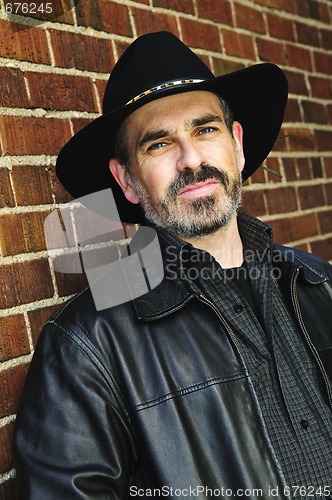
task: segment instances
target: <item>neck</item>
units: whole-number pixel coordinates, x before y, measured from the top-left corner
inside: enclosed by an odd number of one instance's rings
[[[243,247],[238,228],[237,219],[235,215],[225,227],[221,228],[213,234],[200,237],[188,238],[181,238],[185,241],[192,244],[196,248],[209,252],[223,268],[241,267],[243,260]]]

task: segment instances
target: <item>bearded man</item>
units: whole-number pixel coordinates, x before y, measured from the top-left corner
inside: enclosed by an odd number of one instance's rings
[[[233,497],[263,498],[296,496],[297,491],[316,498],[331,497],[332,458],[331,377],[332,274],[330,265],[317,257],[273,244],[270,227],[239,210],[242,183],[262,164],[278,136],[287,99],[287,84],[283,71],[271,64],[261,64],[215,78],[197,56],[171,33],[162,32],[141,36],[129,47],[113,69],[105,93],[103,115],[75,135],[61,151],[57,163],[57,175],[68,191],[77,198],[111,187],[122,221],[150,226],[157,232],[164,263],[164,279],[141,297],[98,311],[89,288],[68,302],[45,324],[31,365],[16,426],[15,438],[19,469],[21,499],[93,499],[171,496],[196,498]]]

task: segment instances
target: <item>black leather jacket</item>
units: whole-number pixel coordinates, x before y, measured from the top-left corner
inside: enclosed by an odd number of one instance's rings
[[[17,419],[15,438],[20,482],[19,499],[32,500],[153,498],[159,497],[200,498],[227,497],[226,490],[235,497],[257,498],[269,498],[268,488],[278,488],[278,499],[283,499],[284,479],[262,421],[254,389],[233,342],[227,325],[214,305],[195,293],[185,281],[164,279],[160,285],[145,295],[131,302],[96,312],[89,288],[64,305],[47,323],[41,335],[30,369],[20,412]],[[328,378],[331,374],[332,358],[332,277],[331,266],[317,257],[298,251],[288,263],[285,248],[274,246],[283,258],[276,263],[282,271],[280,284],[286,302],[294,314],[319,366],[326,385],[327,396],[332,404]]]

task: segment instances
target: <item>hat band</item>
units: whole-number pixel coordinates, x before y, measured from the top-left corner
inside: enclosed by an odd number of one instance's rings
[[[202,82],[206,80],[200,79],[182,79],[184,80],[169,81],[154,87],[141,93],[126,103],[126,106],[131,104],[144,97],[152,93],[154,93],[171,87],[178,86],[201,83]]]

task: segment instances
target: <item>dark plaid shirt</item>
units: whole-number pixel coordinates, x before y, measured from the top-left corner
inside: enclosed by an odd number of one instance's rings
[[[322,376],[295,319],[286,308],[277,281],[274,277],[270,251],[272,234],[270,228],[258,220],[239,211],[238,221],[245,252],[245,267],[224,271],[207,252],[199,251],[167,234],[168,241],[177,248],[184,275],[189,278],[193,286],[214,302],[233,330],[238,348],[252,380],[265,425],[290,490],[290,497],[315,498],[324,498],[324,486],[332,489],[332,414],[328,404]],[[190,254],[196,258],[187,258]]]

